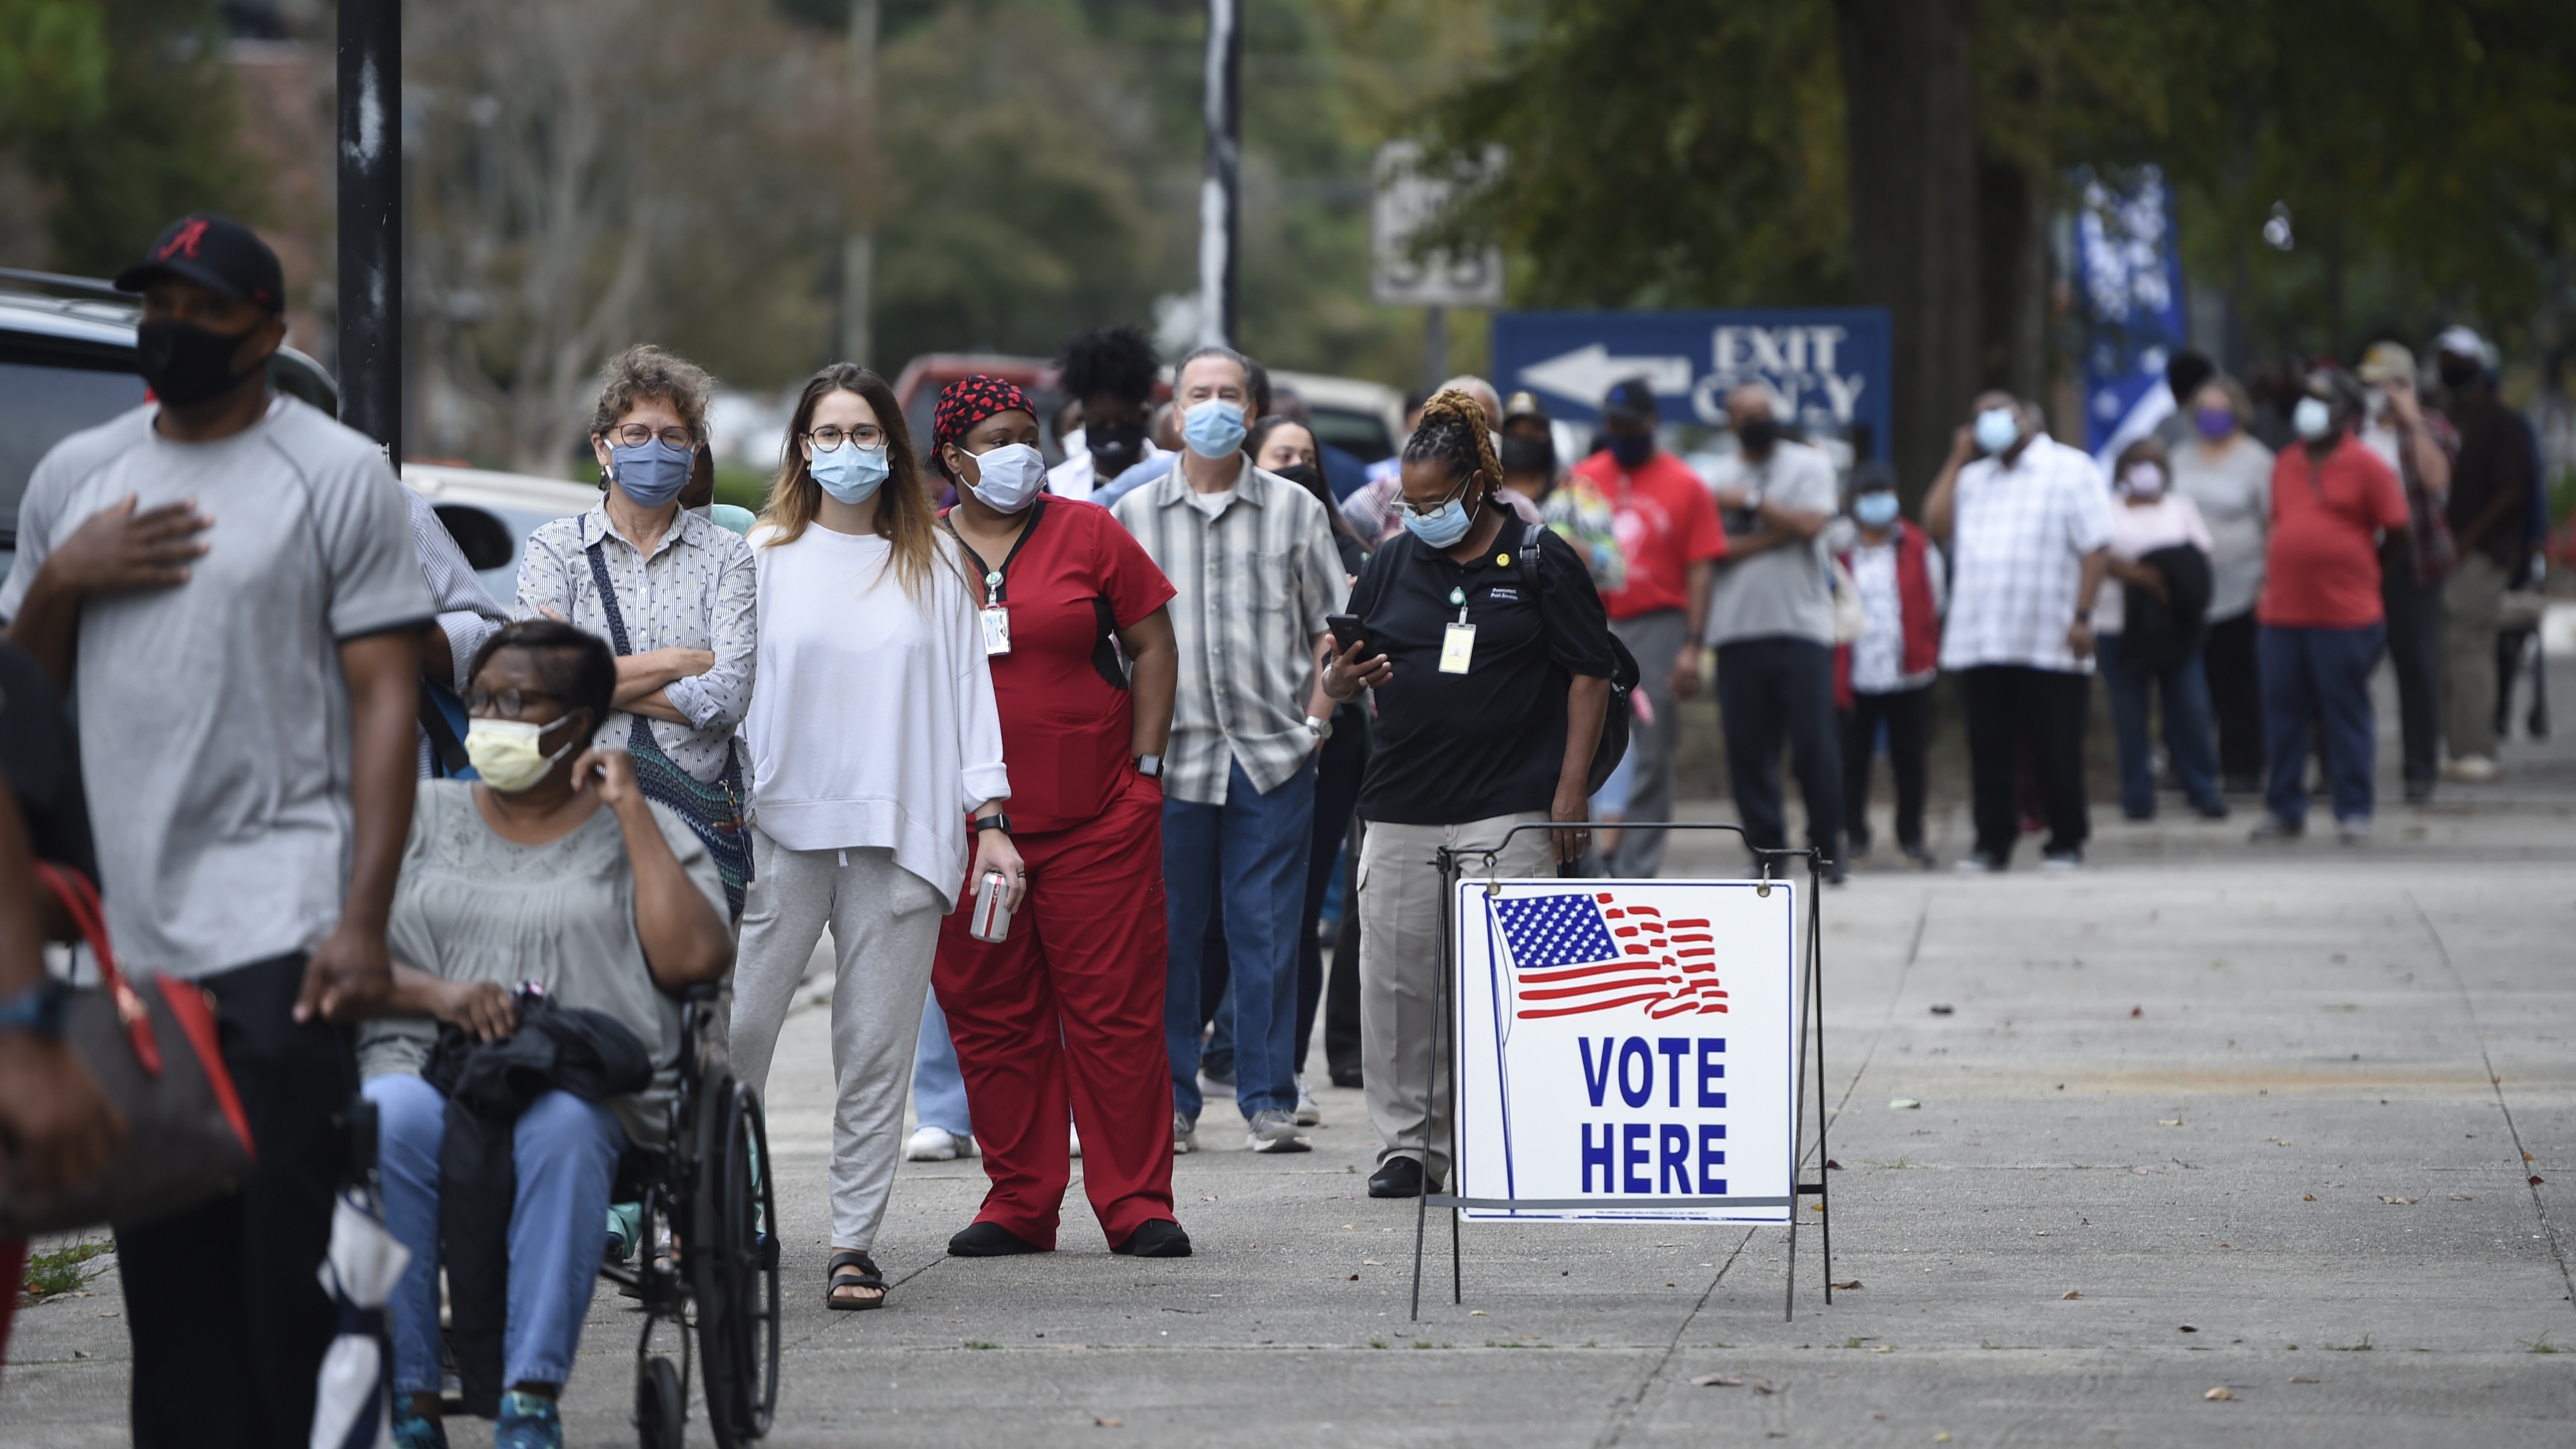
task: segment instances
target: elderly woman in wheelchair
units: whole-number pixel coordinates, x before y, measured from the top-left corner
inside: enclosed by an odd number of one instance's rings
[[[569,1372],[600,1266],[612,1181],[627,1146],[661,1147],[679,1079],[683,989],[722,978],[734,956],[723,889],[708,851],[679,815],[643,797],[629,755],[590,744],[615,703],[616,660],[603,640],[560,622],[538,619],[510,624],[485,644],[470,670],[468,751],[481,780],[421,782],[388,932],[397,978],[388,1018],[368,1024],[359,1042],[365,1094],[379,1109],[379,1168],[387,1224],[414,1254],[390,1305],[395,1441],[405,1449],[443,1445],[438,1275],[442,1235],[448,1242],[451,1302],[461,1311],[471,1293],[498,1331],[498,1378],[466,1370],[464,1313],[456,1324],[468,1409],[497,1412],[495,1443],[503,1449],[563,1443],[555,1399]],[[460,1283],[459,1218],[490,1229],[473,1274],[501,1267],[507,1285]],[[466,1163],[474,1182],[442,1181]]]

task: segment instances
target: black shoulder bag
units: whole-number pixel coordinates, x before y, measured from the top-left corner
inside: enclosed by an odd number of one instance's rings
[[[1640,667],[1623,641],[1610,631],[1613,665],[1602,727],[1586,777],[1587,794],[1597,794],[1624,757],[1630,741],[1633,713],[1632,694],[1641,681]],[[1522,575],[1534,590],[1543,587],[1542,536],[1548,532],[1544,524],[1526,524],[1520,547]]]

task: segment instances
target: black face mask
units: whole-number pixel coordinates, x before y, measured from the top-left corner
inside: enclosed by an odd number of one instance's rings
[[[1147,431],[1140,420],[1125,423],[1085,429],[1086,447],[1093,461],[1096,481],[1108,482],[1142,459]]]
[[[1318,468],[1305,464],[1298,464],[1271,471],[1277,476],[1297,484],[1330,508],[1335,506],[1327,482]]]
[[[2439,375],[2445,386],[2455,390],[2469,385],[2481,379],[2483,371],[2476,362],[2463,358],[2446,355],[2440,359],[2438,366]]]
[[[176,320],[161,319],[142,322],[137,329],[137,370],[163,405],[184,408],[208,402],[232,388],[249,373],[234,371],[234,359],[254,328],[232,334],[223,334]]]
[[[1756,457],[1766,456],[1780,438],[1781,426],[1777,420],[1766,416],[1749,419],[1738,429],[1738,441],[1745,452]]]
[[[1632,470],[1641,466],[1653,456],[1656,445],[1654,434],[1650,432],[1632,434],[1608,433],[1608,446],[1615,459],[1623,468]]]
[[[1556,464],[1552,439],[1506,434],[1501,438],[1499,460],[1505,472],[1516,474],[1534,474],[1551,478]]]

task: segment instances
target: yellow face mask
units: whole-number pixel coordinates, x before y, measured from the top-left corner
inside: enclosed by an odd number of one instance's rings
[[[478,776],[493,790],[512,794],[531,788],[544,777],[554,764],[582,742],[578,733],[550,755],[540,750],[540,736],[570,716],[566,715],[544,724],[498,719],[472,718],[464,745]]]

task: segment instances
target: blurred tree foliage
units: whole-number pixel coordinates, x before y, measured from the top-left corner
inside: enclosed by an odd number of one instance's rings
[[[49,266],[76,273],[109,274],[127,264],[169,218],[194,208],[221,208],[258,220],[261,207],[250,166],[231,144],[236,111],[221,19],[213,0],[0,0],[0,153],[34,180],[50,248]]]

